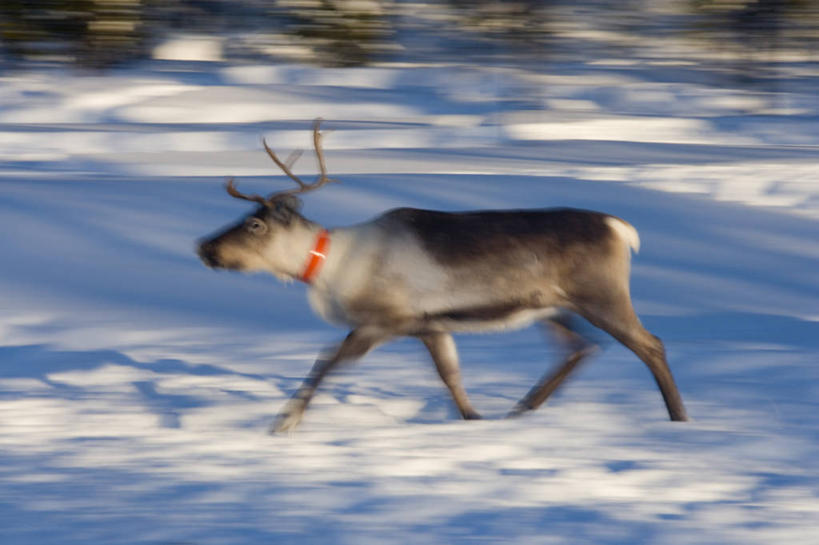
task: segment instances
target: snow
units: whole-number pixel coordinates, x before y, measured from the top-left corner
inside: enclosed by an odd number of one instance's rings
[[[819,532],[819,226],[816,77],[803,68],[793,87],[774,93],[710,86],[686,66],[667,67],[658,74],[653,67],[601,63],[550,72],[454,66],[380,67],[353,70],[154,62],[101,77],[50,70],[0,76],[0,366],[0,542],[35,544],[149,544],[352,543],[700,544],[717,543],[813,545]],[[271,277],[217,273],[203,268],[193,252],[194,241],[247,211],[247,206],[224,195],[224,178],[235,175],[244,191],[263,192],[285,183],[260,149],[262,135],[277,149],[309,148],[310,121],[324,116],[328,167],[342,181],[305,198],[305,214],[330,226],[363,221],[395,205],[450,209],[579,206],[622,215],[639,229],[643,247],[633,262],[633,296],[645,325],[663,339],[693,422],[671,424],[650,375],[635,356],[597,332],[604,349],[539,412],[509,421],[501,418],[558,356],[537,330],[457,337],[466,386],[485,421],[461,422],[418,342],[392,342],[327,380],[296,433],[270,437],[266,428],[322,348],[345,334],[310,315],[301,285],[281,285]],[[296,172],[311,175],[314,164],[305,157]]]
[[[223,60],[223,38],[203,35],[187,35],[185,36],[176,36],[163,42],[154,48],[152,54],[152,58],[163,60],[210,62]]]

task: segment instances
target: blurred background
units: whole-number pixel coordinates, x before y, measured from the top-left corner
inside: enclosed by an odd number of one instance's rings
[[[595,56],[684,60],[731,71],[736,77],[754,80],[768,76],[775,63],[815,60],[819,35],[819,3],[812,0],[625,0],[619,3],[597,0],[440,0],[428,2],[401,0],[4,0],[0,6],[0,45],[5,66],[23,63],[60,63],[98,69],[146,59],[189,55],[203,60],[291,62],[295,61],[328,66],[361,66],[389,62],[484,62],[490,58],[514,64],[533,62],[565,62]],[[197,47],[184,52],[168,42],[184,36],[197,39]]]
[[[263,163],[237,153],[258,151],[258,137],[265,133],[285,147],[317,116],[333,121],[338,134],[327,142],[328,149],[368,150],[336,157],[338,173],[385,172],[400,167],[391,156],[378,166],[372,164],[387,149],[498,148],[508,161],[481,164],[479,169],[633,181],[656,188],[707,194],[715,198],[761,203],[819,215],[810,166],[804,164],[819,139],[819,2],[811,0],[539,0],[438,0],[430,2],[399,0],[3,0],[0,7],[0,157],[32,172],[50,161],[47,169],[115,174],[192,175],[263,174]],[[651,171],[589,172],[547,168],[561,161],[582,166],[591,156],[615,165],[651,166]],[[475,156],[460,162],[451,156],[444,161],[455,171],[476,167]],[[734,169],[690,169],[708,162]],[[765,163],[749,167],[741,161],[753,156]],[[528,144],[523,163],[510,164]],[[208,156],[186,159],[180,154],[199,152]],[[781,161],[788,161],[788,174],[782,177]],[[601,142],[620,142],[622,150]]]

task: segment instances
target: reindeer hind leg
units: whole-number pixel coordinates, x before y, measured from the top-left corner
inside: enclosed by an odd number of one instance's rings
[[[515,406],[507,416],[512,417],[537,408],[544,403],[585,358],[597,351],[597,346],[578,333],[572,324],[573,318],[566,314],[561,316],[544,320],[544,323],[558,343],[566,349],[567,356],[556,368],[545,374]]]
[[[618,291],[616,296],[610,299],[603,304],[587,305],[580,312],[589,322],[610,334],[639,357],[650,370],[659,388],[672,421],[688,421],[686,410],[666,358],[665,349],[661,340],[644,328],[634,310],[628,292]]]

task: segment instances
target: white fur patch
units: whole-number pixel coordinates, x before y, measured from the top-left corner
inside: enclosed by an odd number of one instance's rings
[[[640,248],[640,239],[637,230],[629,223],[622,219],[610,216],[605,219],[610,228],[636,253],[638,253]]]

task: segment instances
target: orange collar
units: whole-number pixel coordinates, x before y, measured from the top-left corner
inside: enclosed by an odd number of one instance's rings
[[[313,250],[311,251],[303,272],[299,278],[304,283],[311,284],[320,271],[322,265],[326,259],[329,247],[330,239],[327,229],[322,229],[319,233]]]

